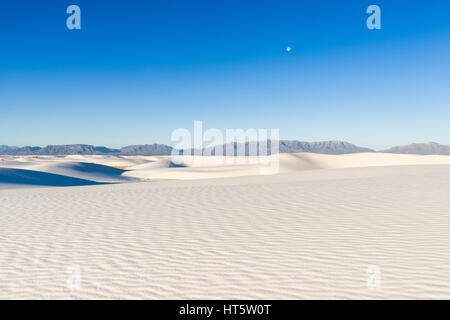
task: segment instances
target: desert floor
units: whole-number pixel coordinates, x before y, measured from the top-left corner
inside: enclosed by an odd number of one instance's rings
[[[349,155],[281,154],[279,160],[279,174],[260,175],[263,165],[244,159],[235,159],[237,163],[219,163],[215,157],[185,160],[184,164],[176,165],[167,157],[72,156],[62,157],[0,157],[0,299],[93,299],[97,298],[136,299],[356,299],[450,298],[450,156],[421,156],[366,153]]]

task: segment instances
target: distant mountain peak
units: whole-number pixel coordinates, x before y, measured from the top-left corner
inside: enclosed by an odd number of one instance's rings
[[[18,147],[4,145],[0,145],[0,153],[3,153],[4,152],[18,149]]]
[[[164,144],[152,143],[154,144],[134,145],[127,146],[120,149],[114,149],[102,146],[96,146],[85,144],[55,145],[51,145],[44,147],[34,147],[30,146],[22,147],[14,147],[3,145],[0,146],[0,154],[7,155],[71,155],[75,154],[86,155],[103,155],[107,154],[126,155],[171,155],[174,148]],[[374,150],[358,146],[345,141],[336,140],[330,141],[309,142],[294,140],[279,140],[279,153],[291,153],[304,152],[324,154],[343,154],[369,152],[375,152]],[[425,143],[414,143],[402,146],[398,146],[378,152],[388,153],[409,154],[434,155],[450,155],[450,146],[442,145],[436,142],[429,142]],[[238,150],[245,150],[245,155],[249,155],[250,145],[257,145],[264,144],[268,154],[272,154],[270,139],[263,142],[231,143],[202,149],[202,154],[214,155],[216,150],[222,149],[222,154],[226,154],[226,150],[231,149],[236,155]],[[184,153],[194,150],[183,150]]]
[[[293,140],[278,140],[279,148],[279,153],[294,153],[303,152],[327,154],[342,154],[366,152],[374,152],[374,150],[357,146],[344,141],[332,141],[308,142]],[[250,153],[250,146],[253,146],[255,151],[260,149],[261,146],[263,150],[265,150],[264,154],[273,154],[272,145],[276,140],[268,140],[264,141],[257,141],[242,143],[229,143],[221,145],[204,148],[200,151],[203,155],[215,155],[217,151],[224,155],[229,155],[226,150],[232,150],[233,154],[231,155],[240,155],[239,151],[244,155],[248,156]],[[190,149],[192,150],[182,150],[186,153],[194,152],[196,150]]]
[[[170,155],[172,152],[173,148],[169,146],[163,144],[159,144],[153,143],[155,144],[136,145],[132,145],[121,148],[120,152],[123,154],[132,155]]]
[[[158,144],[148,145],[127,146],[121,149],[114,149],[102,146],[96,146],[84,144],[70,144],[68,145],[49,145],[45,147],[34,147],[28,146],[19,148],[3,146],[0,147],[0,153],[7,155],[72,155],[76,154],[83,155],[99,155],[110,154],[133,155],[170,155],[173,147]]]
[[[425,143],[413,143],[406,145],[393,147],[389,149],[380,152],[388,153],[407,154],[432,155],[450,155],[450,146],[446,146],[435,142],[429,142]]]

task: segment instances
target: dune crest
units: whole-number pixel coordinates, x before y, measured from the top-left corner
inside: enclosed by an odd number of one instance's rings
[[[5,156],[0,164],[0,168],[26,170],[63,176],[76,179],[88,180],[94,183],[120,183],[142,181],[181,180],[190,180],[254,176],[260,175],[271,164],[277,163],[277,173],[283,174],[299,171],[303,172],[321,169],[333,169],[386,166],[439,165],[450,164],[450,156],[432,155],[413,155],[378,153],[361,153],[337,155],[331,155],[308,153],[285,153],[263,157],[231,157],[209,156],[182,156],[175,159],[169,156],[131,156],[97,155],[41,156]],[[38,185],[53,186],[53,176],[35,173],[32,180],[22,180],[23,184]],[[11,179],[0,179],[0,185],[11,184]],[[31,182],[39,178],[43,180],[40,183]],[[67,185],[74,185],[74,181]]]

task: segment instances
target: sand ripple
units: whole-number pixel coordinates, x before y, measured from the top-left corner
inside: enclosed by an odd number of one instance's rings
[[[450,166],[404,166],[321,170],[266,176],[190,181],[122,184],[58,188],[0,190],[0,299],[28,298],[37,299],[87,298],[205,299],[220,298],[227,299],[382,298],[450,298]],[[381,272],[381,288],[367,288],[367,266],[377,265]],[[80,267],[81,289],[70,290],[67,285],[69,266]]]

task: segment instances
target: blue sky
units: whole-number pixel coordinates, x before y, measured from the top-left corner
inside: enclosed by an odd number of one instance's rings
[[[160,0],[156,1],[42,0],[37,1],[1,0],[0,5],[0,143],[14,146],[81,143],[118,147],[131,144],[158,143],[176,144],[170,140],[171,132],[179,127],[193,130],[193,120],[202,120],[205,128],[279,128],[281,138],[310,141],[342,140],[377,149],[413,142],[435,141],[450,145],[450,4],[448,0],[330,1],[252,1],[240,0],[190,1]],[[66,25],[66,8],[73,3],[81,7],[82,30],[67,30]],[[368,30],[366,8],[372,4],[381,6],[382,30]]]

